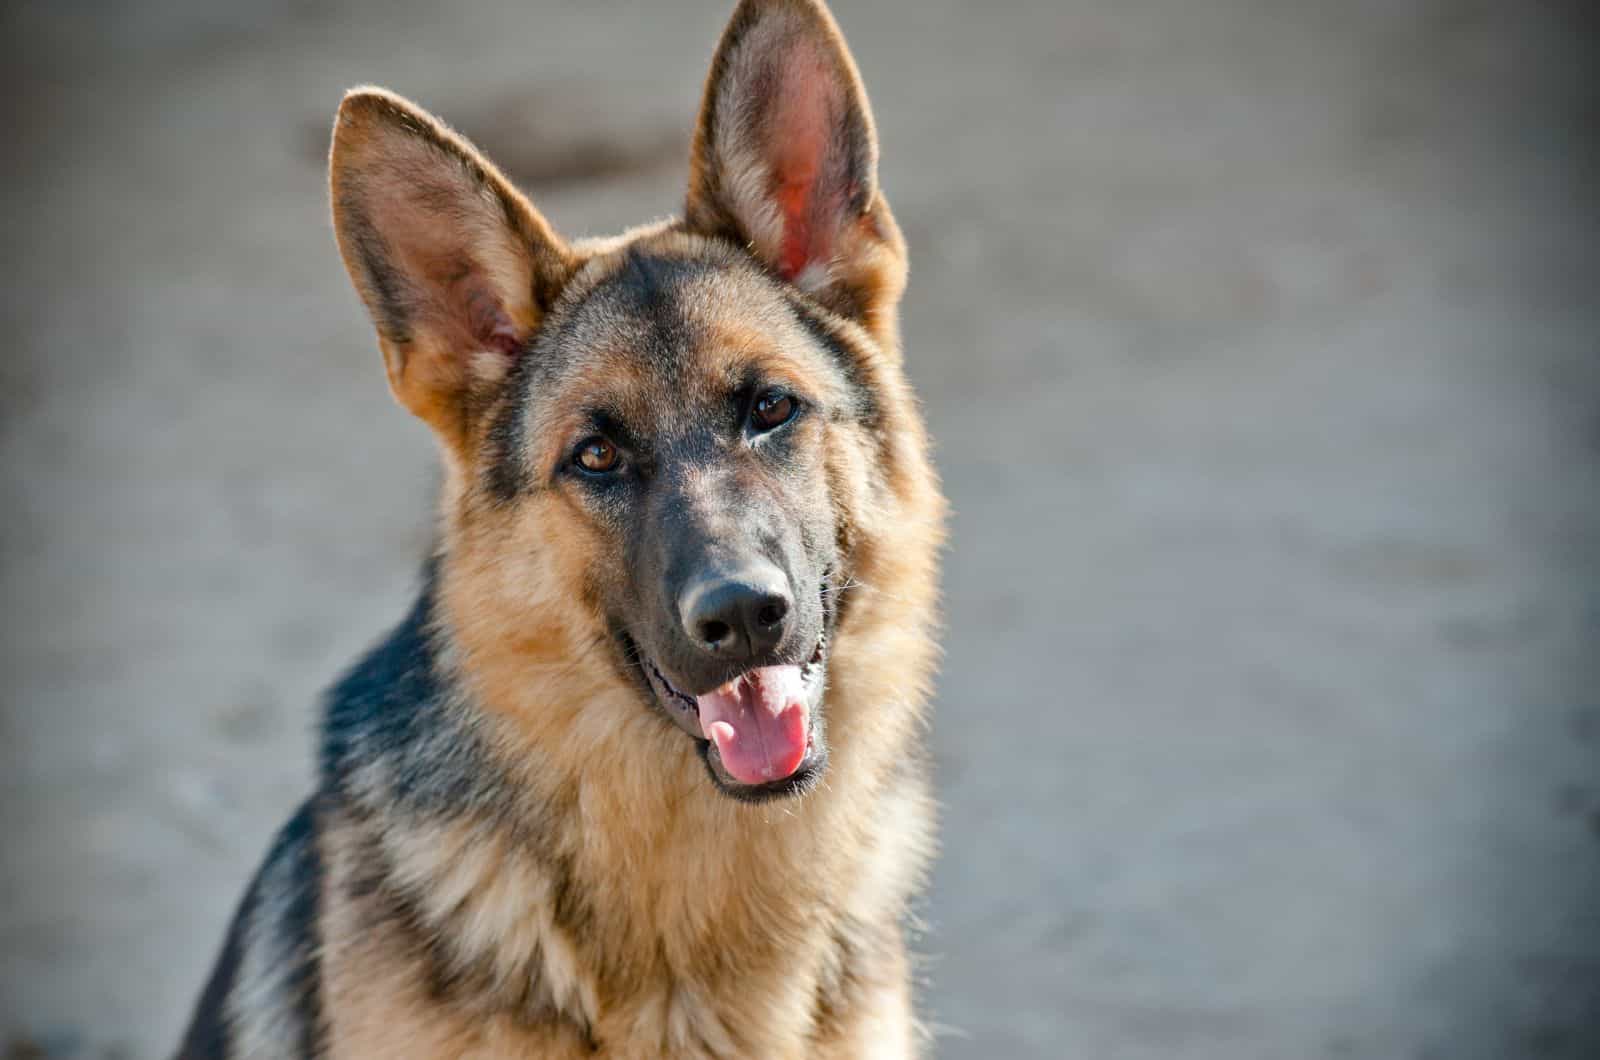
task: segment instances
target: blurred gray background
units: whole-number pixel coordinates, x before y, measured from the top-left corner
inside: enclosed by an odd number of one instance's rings
[[[946,580],[950,634],[935,729],[946,845],[925,913],[925,1002],[942,1057],[1476,1058],[1600,1056],[1600,255],[1596,249],[1596,20],[1584,4],[1387,0],[1070,0],[1033,4],[837,0],[880,119],[883,181],[913,248],[905,337],[955,511]],[[603,232],[678,209],[689,125],[712,44],[732,3],[185,3],[4,6],[3,340],[0,362],[0,607],[0,1048],[15,1056],[160,1057],[170,1048],[268,836],[309,785],[314,699],[332,676],[402,613],[430,535],[434,457],[425,431],[390,403],[372,335],[339,264],[326,216],[323,159],[331,113],[347,85],[375,81],[415,97],[481,141],[568,234]]]

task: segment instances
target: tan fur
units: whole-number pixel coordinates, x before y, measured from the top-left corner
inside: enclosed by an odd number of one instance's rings
[[[932,804],[907,756],[916,755],[936,653],[932,630],[944,509],[916,405],[901,371],[896,306],[905,278],[904,246],[873,176],[864,213],[842,217],[834,256],[795,280],[834,327],[868,355],[862,370],[880,409],[875,424],[808,423],[815,487],[831,496],[845,550],[847,606],[832,647],[826,702],[832,761],[821,787],[801,799],[748,806],[716,792],[688,739],[647,712],[607,651],[594,588],[613,575],[615,547],[561,489],[535,489],[511,504],[497,503],[482,486],[498,383],[507,365],[471,331],[484,296],[520,336],[534,334],[558,287],[568,299],[612,273],[628,248],[695,258],[731,254],[706,197],[730,189],[755,242],[774,254],[772,218],[763,213],[764,163],[735,144],[734,171],[715,178],[717,128],[697,133],[687,223],[655,225],[611,240],[566,245],[472,147],[396,96],[361,89],[341,107],[332,160],[336,222],[351,275],[373,311],[395,396],[437,431],[448,460],[441,501],[440,632],[472,722],[521,804],[428,823],[387,819],[379,807],[330,806],[319,820],[326,1042],[330,1056],[586,1056],[594,1042],[617,1057],[904,1057],[918,1052],[901,920],[932,853]],[[707,280],[688,310],[704,325],[693,369],[708,388],[751,359],[824,395],[843,386],[775,302],[769,282],[734,270]],[[652,378],[632,361],[626,320],[586,337],[593,357],[563,377],[529,433],[528,467],[547,467],[570,437],[576,396],[601,390],[641,419],[668,417]],[[853,61],[821,4],[773,0],[742,4],[733,25],[775,17],[757,36],[808,33],[809,63],[872,126]],[[396,252],[408,274],[433,275],[442,294],[417,293],[409,327],[387,330],[378,283],[362,264],[350,210],[387,202],[391,216],[361,222],[412,234]],[[459,971],[466,990],[431,992],[427,977],[440,961]],[[406,906],[361,884],[376,859]],[[418,204],[418,173],[430,202],[453,201],[449,226]],[[711,75],[739,78],[745,60],[737,49]],[[508,819],[540,829],[533,850]],[[471,287],[464,311],[449,292],[462,282]]]
[[[553,293],[571,270],[570,256],[543,218],[495,167],[464,140],[429,115],[394,94],[371,87],[350,91],[339,111],[330,160],[330,190],[341,253],[356,287],[371,306],[383,303],[382,280],[360,265],[365,255],[355,241],[388,232],[385,249],[406,272],[431,279],[441,296],[433,297],[413,284],[387,294],[405,303],[417,319],[402,329],[375,312],[390,387],[400,403],[433,427],[454,453],[464,447],[463,398],[474,388],[498,382],[498,367],[473,357],[483,336],[462,325],[460,309],[480,309],[493,301],[503,313],[503,327],[523,339],[534,332]],[[352,218],[355,202],[367,203],[377,216]]]
[[[830,669],[829,720],[836,748],[829,780],[800,805],[745,806],[717,795],[682,738],[632,707],[636,695],[600,654],[586,650],[592,629],[572,616],[592,538],[555,498],[489,518],[463,495],[447,499],[444,593],[457,646],[480,702],[497,716],[496,736],[509,769],[529,762],[524,783],[550,797],[576,790],[583,834],[564,838],[591,899],[608,914],[576,947],[593,973],[599,1010],[594,1034],[621,1055],[785,1056],[806,1053],[832,942],[808,911],[830,906],[864,925],[895,923],[928,855],[929,806],[917,796],[897,794],[878,819],[862,820],[861,807],[881,802],[883,785],[915,725],[933,656],[925,618],[933,611],[932,556],[939,540],[940,504],[908,406],[892,411],[885,452],[920,485],[867,504],[886,468],[862,465],[854,448],[840,447],[828,475],[855,494],[851,518],[861,540],[848,636],[841,635]],[[884,965],[856,971],[873,986],[852,1016],[869,1029],[883,1019],[905,1023],[909,1013],[902,952],[867,955]],[[443,889],[463,871],[445,843],[433,868]],[[531,538],[560,545],[540,554],[511,555],[506,542]],[[796,922],[807,929],[795,937],[774,937],[764,925]],[[511,905],[499,936],[515,940],[523,929]],[[522,886],[532,896],[542,888],[535,869]],[[507,630],[539,630],[527,638],[507,638]],[[577,665],[548,661],[577,656]]]

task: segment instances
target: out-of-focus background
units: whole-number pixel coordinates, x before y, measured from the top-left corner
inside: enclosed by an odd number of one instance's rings
[[[943,1057],[1486,1059],[1600,1056],[1600,384],[1596,20],[1585,4],[1433,0],[1055,0],[1033,4],[837,0],[880,119],[883,180],[913,249],[905,338],[955,512],[947,571],[948,647],[935,732],[946,846],[926,909],[924,1001]],[[13,1057],[153,1058],[169,1051],[268,835],[309,785],[314,699],[331,677],[402,612],[430,534],[434,458],[425,431],[390,403],[371,332],[339,264],[327,220],[323,164],[330,116],[345,87],[370,80],[412,95],[479,140],[568,234],[607,232],[678,208],[690,115],[729,2],[8,3],[1,14],[0,110],[5,121],[0,452],[0,1050]]]

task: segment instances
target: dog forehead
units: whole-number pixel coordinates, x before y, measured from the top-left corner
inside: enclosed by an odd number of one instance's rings
[[[806,358],[810,344],[776,286],[755,270],[721,261],[654,255],[630,249],[595,279],[557,326],[552,343],[542,353],[544,376],[530,397],[558,409],[607,408],[644,429],[722,399],[755,371],[793,370]]]

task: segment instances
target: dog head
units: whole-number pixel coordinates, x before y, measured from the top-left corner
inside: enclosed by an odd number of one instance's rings
[[[825,704],[830,655],[841,632],[842,596],[907,493],[891,488],[893,461],[924,475],[921,430],[900,377],[896,314],[905,274],[903,243],[878,186],[874,126],[855,66],[827,10],[811,0],[744,0],[719,43],[694,136],[685,217],[604,240],[567,243],[483,155],[424,111],[383,90],[349,93],[337,117],[330,165],[335,230],[347,268],[375,324],[393,395],[436,432],[447,464],[444,559],[472,589],[451,611],[467,667],[513,674],[575,661],[626,683],[631,697],[620,707],[573,677],[551,712],[620,709],[684,731],[721,790],[748,800],[803,790],[821,774],[829,754]],[[612,717],[594,740],[596,753],[624,727]]]

